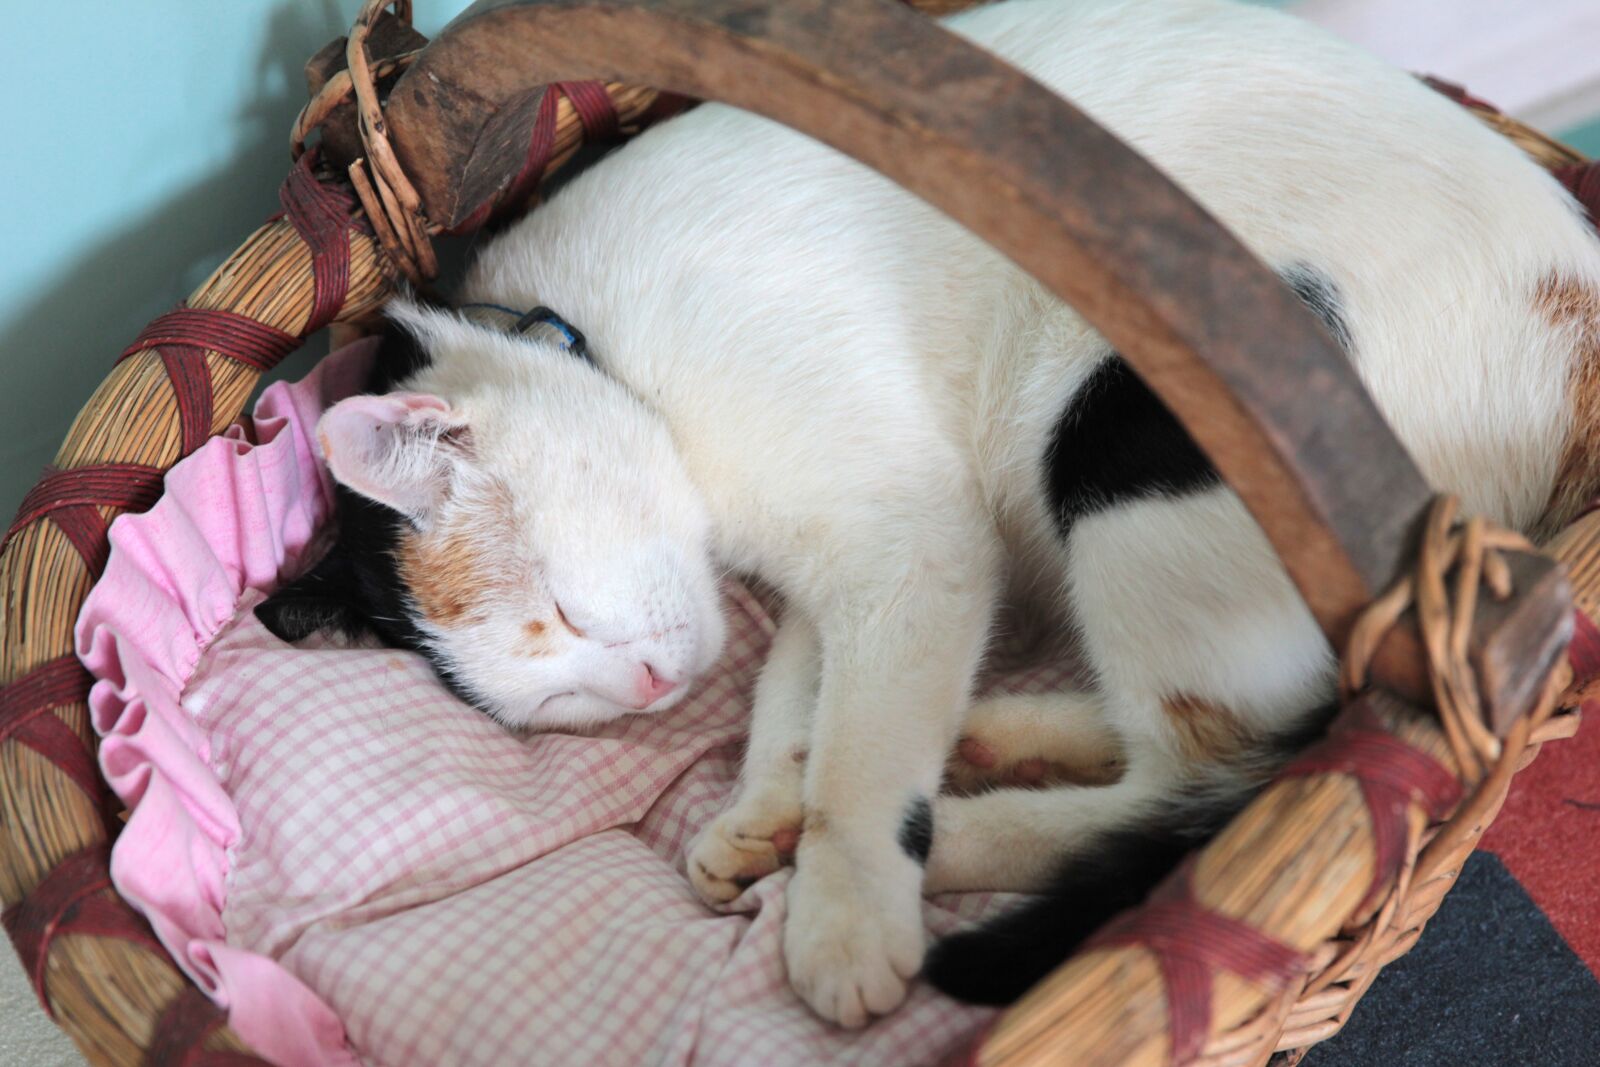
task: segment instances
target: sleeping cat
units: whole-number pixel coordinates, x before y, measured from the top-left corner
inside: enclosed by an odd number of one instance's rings
[[[725,570],[759,575],[787,604],[759,685],[738,796],[692,846],[687,875],[707,901],[728,901],[795,851],[784,946],[791,983],[816,1012],[849,1027],[896,1007],[925,958],[920,893],[972,889],[1045,891],[1043,901],[939,946],[934,981],[970,999],[1005,1001],[1042,975],[1104,918],[1138,899],[1194,838],[1225,818],[1317,722],[1333,694],[1334,657],[1259,531],[1192,441],[1100,336],[1006,260],[890,182],[809,139],[737,110],[708,105],[641,135],[482,251],[452,312],[399,303],[392,314],[419,348],[377,392],[338,403],[320,423],[322,449],[341,488],[341,542],[316,570],[268,604],[262,616],[288,636],[329,624],[368,629],[427,655],[461,696],[512,727],[567,727],[672,707],[720,651],[717,580]],[[1576,415],[1593,409],[1600,352],[1600,240],[1555,181],[1450,101],[1290,17],[1216,0],[1011,0],[949,19],[946,25],[1026,69],[1145,153],[1220,217],[1323,318],[1424,472],[1475,511],[1525,531],[1559,525],[1595,485],[1600,452]],[[971,703],[972,686],[1000,603],[1023,604],[1040,625],[1074,629],[1095,681],[1086,691]],[[963,735],[1003,771],[1033,757],[1086,766],[1123,763],[1115,783],[939,796],[942,762]]]

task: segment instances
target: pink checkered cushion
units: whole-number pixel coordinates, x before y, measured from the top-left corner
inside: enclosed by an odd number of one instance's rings
[[[80,619],[80,654],[101,679],[92,698],[106,776],[134,810],[113,857],[118,887],[147,913],[180,964],[225,1007],[247,1040],[279,1063],[474,1064],[934,1064],[969,1042],[990,1016],[918,987],[905,1007],[861,1032],[841,1032],[812,1016],[786,985],[780,947],[787,870],[762,881],[722,911],[699,903],[681,872],[692,835],[730,799],[754,680],[774,628],[766,607],[741,585],[728,585],[729,650],[692,698],[667,714],[623,720],[587,737],[552,733],[519,740],[445,693],[419,657],[377,647],[342,648],[321,637],[285,647],[250,612],[279,577],[305,566],[332,500],[309,433],[320,407],[357,384],[368,350],[340,353],[304,383],[270,389],[248,428],[213,443],[172,471],[163,500],[149,513],[115,523],[111,564]],[[928,902],[928,929],[943,933],[995,903],[984,894]],[[1060,682],[1050,671],[1016,681],[1037,688]]]

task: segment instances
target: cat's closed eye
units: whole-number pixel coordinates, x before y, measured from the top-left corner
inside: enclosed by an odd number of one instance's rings
[[[587,635],[585,631],[571,622],[559,602],[553,602],[555,612],[557,619],[570,633],[579,638],[585,638]]]

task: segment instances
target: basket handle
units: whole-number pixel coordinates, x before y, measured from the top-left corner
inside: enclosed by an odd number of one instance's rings
[[[1325,634],[1341,650],[1356,613],[1393,580],[1410,554],[1431,492],[1324,328],[1276,276],[1204,210],[1134,151],[1067,102],[1003,62],[894,0],[786,0],[768,5],[742,0],[478,0],[421,53],[390,94],[385,117],[395,152],[434,224],[455,227],[512,181],[521,168],[543,85],[588,78],[635,83],[728,103],[774,118],[852,155],[949,214],[1039,279],[1111,341],[1190,433],[1259,523]],[[1560,571],[1541,556],[1519,555],[1511,562],[1519,596],[1480,620],[1473,639],[1487,704],[1501,727],[1527,709],[1538,681],[1566,642],[1568,603]],[[1413,628],[1396,626],[1373,662],[1373,678],[1413,700],[1431,702],[1424,662]]]

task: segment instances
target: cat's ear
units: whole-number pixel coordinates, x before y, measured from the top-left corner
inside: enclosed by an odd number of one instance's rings
[[[333,630],[351,637],[360,636],[368,627],[353,596],[336,548],[310,571],[279,590],[256,607],[254,614],[267,629],[281,640],[293,643],[314,632]]]
[[[335,478],[349,489],[425,525],[449,492],[454,466],[470,455],[471,437],[466,421],[443,400],[427,394],[393,393],[384,395],[362,395],[343,400],[328,410],[319,422],[318,433],[326,462]]]

